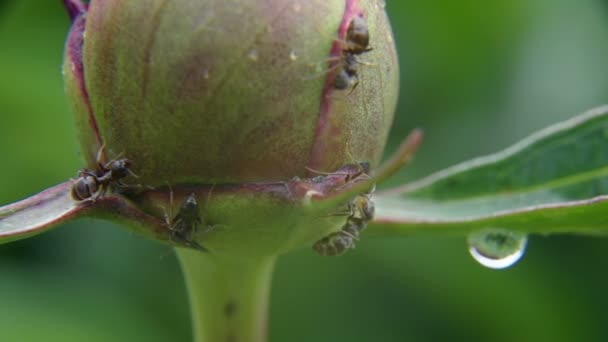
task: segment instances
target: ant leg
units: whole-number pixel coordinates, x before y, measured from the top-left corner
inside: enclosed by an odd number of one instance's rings
[[[376,63],[368,62],[357,60],[357,62],[358,64],[370,67],[377,67],[378,65]]]
[[[173,206],[174,204],[173,191],[169,183],[167,181],[167,185],[169,189],[169,218],[168,223],[171,228],[171,221],[173,218]]]
[[[98,165],[99,168],[103,167],[102,160],[104,160],[106,159],[105,150],[105,141],[99,149],[96,156],[96,161]]]
[[[209,250],[197,242],[193,240],[188,240],[190,241],[185,241],[185,244],[190,247],[201,251],[204,252],[209,252]]]
[[[314,80],[326,75],[338,69],[342,65],[339,63],[337,63],[339,57],[336,57],[336,64],[331,66],[325,70],[318,70],[322,68],[319,68],[314,71],[318,71],[320,71],[316,73],[312,75],[303,77],[300,79],[307,81]],[[332,62],[331,58],[327,60]]]
[[[171,223],[168,228],[173,232],[174,232],[179,235],[180,229],[181,231],[180,227],[182,223],[183,222],[181,218],[177,218],[172,222]]]
[[[171,225],[171,223],[169,215],[167,212],[167,211],[162,205],[161,208],[163,211],[163,215],[166,225],[170,227]]]
[[[133,171],[128,168],[127,167],[127,172],[132,176],[136,178],[139,178],[139,176],[133,172]]]
[[[125,183],[121,180],[115,180],[113,185],[115,185],[123,189],[142,189],[145,187],[141,184],[127,184]],[[148,187],[149,190],[156,190],[152,187]]]
[[[78,176],[79,177],[91,176],[97,180],[98,178],[97,174],[92,171],[91,171],[87,169],[83,169],[79,171]]]
[[[108,186],[102,184],[101,187],[98,192],[98,196],[95,198],[99,198],[105,196],[106,192],[107,194]]]
[[[348,210],[341,211],[337,211],[332,213],[321,216],[322,217],[336,217],[351,216],[353,213],[352,209],[348,209]]]
[[[352,94],[359,84],[360,83],[358,79],[356,81],[350,90],[348,94],[350,96]]]
[[[205,203],[205,207],[202,209],[206,209],[211,197],[211,195],[216,185],[216,183],[214,183],[211,187],[207,195],[206,201]]]
[[[358,241],[359,239],[359,237],[345,230],[341,230],[341,231],[337,232],[342,235],[346,235],[348,237],[352,238],[354,240]]]
[[[101,164],[99,161],[98,163],[101,168],[105,170],[106,170],[110,167],[112,163],[118,160],[124,156],[124,152],[120,152],[116,157],[109,161],[104,164]]]
[[[220,224],[216,224],[212,225],[207,225],[203,231],[201,232],[204,234],[212,231],[219,227],[220,227],[224,226]]]
[[[344,172],[327,172],[316,170],[307,166],[305,166],[305,169],[310,172],[313,173],[321,175],[329,176],[332,175],[348,175],[348,173]]]

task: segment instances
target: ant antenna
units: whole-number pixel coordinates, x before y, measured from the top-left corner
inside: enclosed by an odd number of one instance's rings
[[[168,181],[166,182],[168,189],[169,187],[169,214],[167,211],[164,206],[161,206],[164,215],[165,221],[165,222],[169,227],[170,231],[171,229],[171,222],[173,215],[173,191]]]
[[[305,169],[310,172],[313,173],[320,174],[318,175],[323,175],[327,176],[337,174],[346,174],[344,173],[333,173],[325,172],[314,169],[307,166],[305,166]]]

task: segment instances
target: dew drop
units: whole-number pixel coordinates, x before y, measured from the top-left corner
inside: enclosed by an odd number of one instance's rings
[[[296,52],[294,51],[296,50],[290,50],[289,55],[290,60],[295,61],[296,61],[298,57]]]
[[[248,53],[248,58],[252,60],[253,61],[257,61],[258,59],[258,51],[254,49]]]
[[[479,231],[470,234],[467,239],[470,253],[477,262],[486,267],[494,269],[501,269],[509,267],[516,263],[523,256],[527,242],[527,235],[523,233],[515,232],[504,229],[496,228],[490,228]]]

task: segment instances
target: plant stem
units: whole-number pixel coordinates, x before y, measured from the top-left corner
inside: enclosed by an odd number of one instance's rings
[[[192,315],[194,342],[261,342],[266,341],[267,333],[267,314],[271,279],[276,257],[260,257],[248,259],[227,257],[179,248],[176,250],[183,270],[189,295]]]

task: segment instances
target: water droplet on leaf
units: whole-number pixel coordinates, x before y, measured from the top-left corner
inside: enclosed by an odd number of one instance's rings
[[[467,240],[469,247],[469,251],[475,260],[485,267],[496,269],[502,269],[513,265],[523,256],[527,242],[527,235],[523,233],[510,231],[505,229],[495,228],[490,228],[469,234]]]

